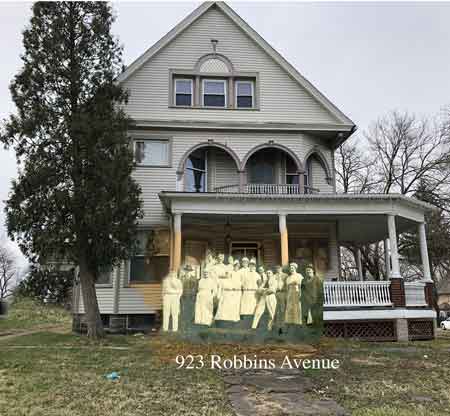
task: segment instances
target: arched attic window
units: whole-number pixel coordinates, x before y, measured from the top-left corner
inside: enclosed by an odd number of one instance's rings
[[[205,61],[201,64],[199,69],[201,73],[225,73],[227,74],[231,72],[226,62],[225,63],[222,59],[214,58],[210,58]]]

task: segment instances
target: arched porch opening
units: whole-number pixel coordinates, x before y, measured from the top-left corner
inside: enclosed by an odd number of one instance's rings
[[[243,162],[243,170],[247,187],[258,189],[265,186],[268,193],[301,193],[303,186],[303,167],[297,156],[289,149],[275,145],[268,145],[266,146],[260,146],[248,153]]]
[[[333,192],[332,181],[332,175],[331,170],[325,157],[319,150],[312,150],[306,155],[304,163],[305,169],[304,179],[305,189],[306,192],[323,191]]]
[[[178,182],[177,189],[181,191],[190,192],[214,192],[219,188],[231,185],[239,186],[239,171],[240,161],[236,154],[226,146],[218,143],[207,142],[193,147],[186,152],[183,156],[178,167]]]

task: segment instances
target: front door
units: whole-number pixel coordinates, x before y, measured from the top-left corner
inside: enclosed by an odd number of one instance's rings
[[[243,257],[247,257],[250,261],[251,258],[255,258],[259,264],[262,261],[261,256],[261,244],[257,242],[231,242],[230,253],[235,259],[241,260]]]

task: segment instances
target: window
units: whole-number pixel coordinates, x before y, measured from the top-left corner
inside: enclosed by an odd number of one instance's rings
[[[130,260],[129,275],[129,279],[130,283],[140,283],[161,282],[163,278],[169,272],[169,256],[165,255],[155,255],[155,249],[154,232],[150,231],[138,233],[137,240],[137,247],[135,253]]]
[[[235,85],[236,105],[237,108],[254,108],[254,85],[252,81],[236,81]]]
[[[184,179],[185,177],[185,191],[190,192],[206,192],[207,188],[207,154],[206,150],[201,149],[192,153],[188,158],[186,162]]]
[[[97,276],[96,284],[103,285],[110,285],[112,282],[112,270],[108,270],[100,273],[98,277]]]
[[[193,81],[190,79],[175,79],[175,89],[174,87],[175,95],[175,106],[192,106],[193,88]]]
[[[261,261],[261,253],[260,251],[261,247],[259,243],[255,242],[232,242],[230,249],[230,254],[236,259],[242,260],[243,257],[247,257],[248,259],[255,258],[259,264]]]
[[[138,139],[134,143],[134,148],[135,160],[138,165],[145,166],[169,166],[169,140]]]
[[[226,80],[219,80],[203,79],[203,106],[208,107],[226,107],[227,103],[226,96]]]

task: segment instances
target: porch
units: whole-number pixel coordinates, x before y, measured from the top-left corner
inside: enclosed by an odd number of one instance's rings
[[[160,198],[172,220],[171,270],[179,270],[186,257],[185,242],[198,237],[203,226],[206,233],[211,232],[222,242],[220,246],[225,254],[231,254],[234,241],[264,241],[264,256],[258,260],[270,268],[276,264],[286,265],[290,261],[311,262],[324,281],[324,317],[326,333],[331,336],[355,336],[363,339],[388,340],[427,339],[434,336],[434,325],[435,313],[431,307],[431,297],[432,283],[429,268],[424,222],[424,213],[432,207],[416,200],[398,195],[357,195],[273,193],[206,193],[160,192]],[[369,243],[383,241],[388,267],[386,275],[390,278],[384,281],[342,281],[340,275],[339,245],[343,242]],[[404,281],[401,275],[397,247],[397,234],[414,228],[418,228],[423,265],[423,279],[419,282],[410,283]],[[268,239],[271,245],[270,256],[267,247]]]

